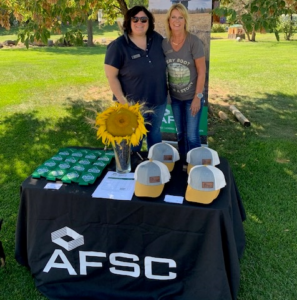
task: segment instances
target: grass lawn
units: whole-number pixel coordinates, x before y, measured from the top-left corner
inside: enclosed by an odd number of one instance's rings
[[[217,150],[220,156],[227,158],[232,168],[247,214],[247,219],[244,223],[247,241],[246,250],[241,261],[241,284],[238,300],[297,300],[296,282],[297,274],[297,264],[296,260],[297,242],[296,236],[297,228],[297,100],[296,81],[297,59],[297,42],[276,41],[272,34],[258,35],[256,43],[229,41],[226,34],[213,34],[211,39],[209,100],[210,106],[208,143],[210,147]],[[96,147],[100,145],[93,130],[85,120],[85,116],[93,116],[89,108],[102,109],[110,103],[111,95],[103,69],[103,64],[106,48],[103,44],[90,48],[86,47],[56,48],[0,49],[0,150],[1,175],[0,180],[0,218],[4,218],[0,239],[6,251],[7,261],[5,268],[0,269],[0,300],[45,299],[35,288],[32,277],[27,269],[19,265],[14,258],[14,239],[19,200],[19,189],[22,182],[35,168],[62,147],[71,145]],[[229,104],[234,104],[251,122],[251,127],[243,127],[228,110]],[[115,27],[111,27],[109,33],[95,33],[95,38],[103,36],[114,39],[118,34]],[[228,120],[224,121],[218,117],[219,110],[228,114]],[[12,38],[1,30],[0,42]]]
[[[210,118],[210,126],[213,130],[213,135],[209,137],[209,144],[222,155],[227,157],[231,162],[233,170],[247,213],[247,219],[244,225],[247,239],[247,247],[241,263],[241,287],[238,300],[266,299],[279,300],[283,299],[290,300],[297,299],[297,292],[295,288],[295,277],[297,273],[297,264],[293,254],[297,249],[296,233],[297,193],[297,98],[295,72],[297,65],[297,42],[276,42],[272,35],[260,35],[256,43],[230,41],[226,39],[215,39],[211,41],[210,78],[211,105],[215,114]],[[251,122],[251,127],[245,128],[232,117],[228,109],[228,104],[234,104]],[[230,116],[229,121],[223,121],[217,118],[217,113],[220,109]]]

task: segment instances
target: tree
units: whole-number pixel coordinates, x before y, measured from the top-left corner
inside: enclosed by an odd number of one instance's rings
[[[234,23],[241,24],[246,34],[249,41],[256,41],[256,32],[263,29],[267,32],[273,32],[276,34],[276,38],[279,39],[277,30],[278,20],[279,16],[286,11],[286,2],[283,0],[220,0],[221,6],[213,11],[220,16],[228,16],[230,22],[234,24]]]
[[[5,27],[3,28],[9,29],[10,27],[10,21],[9,23],[10,16],[12,12],[11,8],[2,0],[0,0],[0,26]]]
[[[137,5],[141,5],[147,7],[148,7],[149,3],[149,0],[127,0],[127,4],[129,7],[130,8]]]
[[[280,27],[283,31],[285,40],[290,40],[293,36],[297,29],[297,20],[293,18],[293,15],[297,13],[297,1],[295,0],[285,0],[286,4],[285,8],[285,14],[280,17]]]
[[[13,11],[14,16],[19,23],[22,24],[22,28],[18,35],[21,40],[28,47],[30,42],[36,40],[40,40],[46,44],[52,32],[60,34],[62,24],[78,25],[96,19],[99,8],[104,11],[104,16],[107,22],[110,23],[114,22],[118,15],[124,14],[128,9],[125,0],[0,0],[0,25],[8,29],[10,28],[9,19],[9,14]],[[92,32],[88,32],[88,45],[93,45],[93,37]],[[91,30],[90,25],[87,30]]]

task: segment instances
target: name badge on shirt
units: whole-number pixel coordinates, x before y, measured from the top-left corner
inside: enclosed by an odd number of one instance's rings
[[[132,59],[136,59],[141,57],[141,55],[139,54],[138,54],[131,56]]]

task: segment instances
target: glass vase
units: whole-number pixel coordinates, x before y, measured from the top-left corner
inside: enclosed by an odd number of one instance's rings
[[[115,142],[115,146],[113,146],[113,148],[115,155],[116,172],[119,173],[129,173],[131,170],[131,146],[126,142],[128,141],[124,140],[123,141],[119,143]]]

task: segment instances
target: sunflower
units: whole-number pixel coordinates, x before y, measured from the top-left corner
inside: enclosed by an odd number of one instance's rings
[[[98,113],[96,118],[95,125],[97,129],[97,137],[102,139],[102,142],[106,145],[110,145],[115,146],[115,143],[119,144],[124,140],[130,145],[137,146],[139,143],[148,132],[145,126],[145,122],[142,113],[143,105],[138,103],[132,105],[115,102],[114,106],[109,107],[104,112]]]

